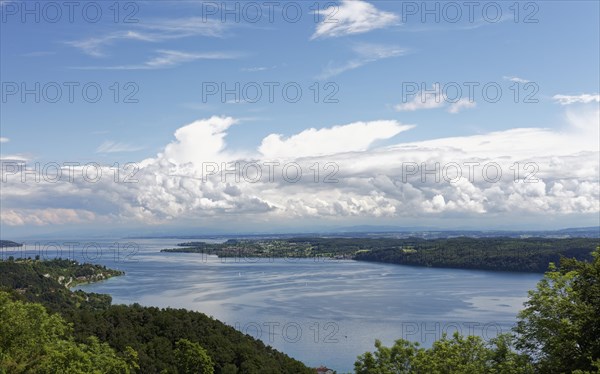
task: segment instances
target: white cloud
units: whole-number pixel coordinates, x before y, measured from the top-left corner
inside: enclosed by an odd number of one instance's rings
[[[434,84],[431,90],[427,92],[421,91],[416,93],[411,101],[407,101],[397,105],[394,108],[398,111],[414,111],[426,109],[431,109],[440,108],[446,105],[445,100],[441,88],[439,84]]]
[[[408,50],[395,46],[387,46],[375,44],[362,43],[354,46],[353,50],[356,55],[356,57],[340,65],[330,63],[321,73],[317,78],[322,80],[327,79],[347,71],[361,67],[369,63],[384,59],[401,56],[406,54]]]
[[[319,129],[311,128],[285,139],[282,135],[272,134],[264,138],[259,148],[259,152],[263,157],[268,159],[312,157],[350,152],[366,151],[375,141],[390,138],[413,127],[409,125],[403,125],[396,121],[374,121],[370,122],[357,122],[341,126],[335,126],[331,128]]]
[[[94,57],[105,57],[104,47],[112,44],[117,41],[128,40],[151,42],[156,42],[162,39],[160,37],[132,31],[120,31],[101,36],[66,42],[66,44],[79,49],[84,53]]]
[[[392,13],[379,10],[372,4],[361,0],[342,0],[339,5],[332,5],[323,10],[317,11],[319,15],[323,16],[323,20],[319,23],[311,39],[343,36],[353,34],[363,33],[393,25],[398,22],[398,16]]]
[[[49,208],[45,209],[33,209],[15,210],[11,209],[2,211],[1,223],[11,226],[33,225],[37,226],[70,224],[95,222],[96,216],[93,212],[77,209],[58,209]]]
[[[219,19],[212,19],[201,17],[189,17],[184,18],[161,20],[148,20],[138,25],[142,28],[156,33],[164,38],[171,39],[195,36],[218,37],[222,37],[226,31],[228,25]]]
[[[413,111],[429,109],[434,109],[443,107],[445,104],[443,100],[430,99],[428,100],[422,100],[416,97],[411,101],[396,105],[394,108],[398,111],[402,112],[407,111]]]
[[[146,62],[145,65],[149,68],[159,68],[168,67],[182,63],[203,59],[230,59],[235,57],[235,55],[230,53],[215,52],[199,53],[193,53],[170,50],[160,50],[157,52],[161,55]]]
[[[199,165],[203,162],[220,162],[225,156],[221,153],[225,148],[225,143],[226,131],[232,126],[240,122],[232,117],[220,117],[214,116],[208,119],[196,121],[186,126],[180,128],[174,133],[176,140],[167,145],[164,151],[159,157],[167,160],[172,163],[179,164],[191,163]]]
[[[228,52],[190,52],[171,50],[159,50],[157,51],[158,56],[151,58],[142,64],[132,65],[102,66],[94,66],[78,67],[75,69],[86,70],[148,70],[170,68],[188,62],[203,60],[232,59],[237,58],[239,54]]]
[[[433,84],[432,89],[427,91],[420,91],[415,94],[412,100],[401,103],[394,106],[394,109],[400,112],[434,109],[448,107],[447,111],[452,114],[458,113],[462,110],[476,107],[476,103],[466,98],[461,98],[456,101],[454,100],[449,100],[444,94],[439,84]]]
[[[145,147],[142,147],[126,143],[117,142],[111,141],[106,141],[96,148],[96,153],[116,153],[133,152],[138,151],[143,149]]]
[[[9,142],[9,138],[4,137],[0,137],[0,143],[5,143]]]
[[[243,155],[227,148],[226,141],[228,130],[239,121],[230,117],[213,117],[193,122],[176,130],[172,141],[155,157],[139,162],[140,170],[135,176],[137,183],[115,183],[107,165],[105,177],[96,183],[88,183],[80,178],[73,183],[21,183],[19,177],[9,178],[2,191],[2,223],[13,225],[94,222],[164,224],[168,222],[231,226],[233,222],[292,223],[299,219],[334,220],[338,223],[350,219],[428,220],[449,217],[455,222],[462,219],[475,219],[482,225],[488,218],[514,222],[526,215],[546,220],[569,216],[596,215],[600,212],[598,124],[600,113],[596,108],[567,111],[565,127],[560,131],[541,128],[516,128],[484,134],[398,143],[392,146],[377,146],[377,140],[388,139],[407,130],[407,126],[392,120],[360,122],[320,129],[309,129],[287,137],[275,134],[267,135],[255,152]],[[295,162],[302,167],[303,177],[299,182],[285,181],[280,166],[271,181],[266,176],[255,182],[220,173],[203,175],[202,163],[207,162],[233,169],[235,164],[262,163],[270,161]],[[455,163],[462,166],[463,177],[453,183],[446,181],[441,173],[425,175],[421,173],[407,174],[406,164],[421,166],[423,162],[432,170],[437,162],[441,167]],[[503,172],[499,181],[491,182],[484,180],[483,166],[496,162]],[[337,166],[334,183],[322,182],[335,169],[323,169],[327,162]],[[531,172],[532,165],[537,183],[524,183],[522,179]],[[520,180],[514,181],[516,162],[520,165]],[[468,162],[478,163],[471,177]],[[319,180],[315,182],[314,165],[319,165]]]
[[[582,94],[580,95],[554,95],[553,98],[554,100],[562,105],[569,105],[579,103],[584,103],[584,104],[596,102],[600,102],[600,94]]]
[[[520,83],[527,83],[531,82],[529,80],[514,76],[503,76],[503,79],[513,82]]]
[[[256,67],[242,68],[241,71],[248,72],[254,72],[265,71],[269,69],[269,68],[262,66],[260,67]]]
[[[106,57],[106,48],[116,43],[126,41],[158,42],[194,36],[219,37],[223,35],[226,26],[224,23],[209,19],[203,19],[200,17],[189,17],[169,20],[159,20],[142,22],[135,24],[136,30],[122,30],[109,33],[103,35],[90,37],[66,42],[66,44],[79,49],[84,53],[94,57]]]
[[[391,45],[385,45],[366,43],[359,43],[354,46],[353,50],[361,57],[368,60],[376,60],[393,57],[399,56],[404,54],[408,51],[406,49]]]
[[[462,110],[476,107],[476,103],[466,98],[462,98],[457,101],[458,102],[452,103],[450,105],[448,111],[449,113],[454,114],[458,113]]]
[[[0,154],[0,162],[15,162],[19,163],[24,162],[30,159],[31,157],[27,155],[19,154]]]

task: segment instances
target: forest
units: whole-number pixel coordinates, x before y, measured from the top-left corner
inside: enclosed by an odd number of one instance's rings
[[[201,313],[179,309],[162,309],[137,305],[112,305],[110,296],[77,291],[73,292],[57,281],[58,277],[74,277],[109,272],[105,268],[90,264],[80,265],[68,260],[41,261],[37,260],[0,261],[0,373],[50,373],[65,372],[86,373],[90,372],[107,373],[139,372],[144,373],[308,373],[315,372],[301,363],[251,337]],[[105,366],[92,367],[91,363],[103,362]],[[80,361],[84,364],[79,369],[75,363]],[[70,352],[66,358],[63,352]]]
[[[357,252],[354,258],[360,261],[373,261],[398,264],[422,266],[507,271],[535,272],[542,273],[546,271],[550,262],[558,263],[562,257],[588,261],[592,260],[591,253],[600,243],[599,239],[583,238],[555,239],[537,238],[515,239],[511,238],[453,238],[422,241],[414,241],[395,247],[381,248],[377,250]]]
[[[506,237],[488,238],[479,238],[461,237],[438,239],[406,238],[341,238],[303,237],[290,239],[240,240],[231,239],[221,244],[210,244],[202,242],[189,242],[179,244],[179,248],[163,249],[162,252],[212,254],[222,257],[289,257],[349,259],[419,266],[527,272],[545,273],[550,262],[558,263],[561,257],[575,258],[581,260],[591,260],[591,253],[600,243],[599,238],[510,238]]]

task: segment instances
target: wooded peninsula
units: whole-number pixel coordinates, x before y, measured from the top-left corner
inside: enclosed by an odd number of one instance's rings
[[[523,238],[478,238],[462,237],[438,239],[406,238],[401,239],[387,238],[343,238],[303,237],[286,239],[245,240],[231,239],[218,244],[197,241],[180,243],[178,248],[164,249],[160,252],[181,253],[193,253],[216,255],[222,258],[313,258],[317,260],[341,260],[346,259],[418,266],[544,273],[547,269],[550,262],[559,263],[561,256],[586,261],[591,261],[591,252],[600,245],[600,238]]]

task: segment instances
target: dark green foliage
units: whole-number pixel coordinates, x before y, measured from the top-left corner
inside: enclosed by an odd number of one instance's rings
[[[600,244],[598,239],[579,238],[569,239],[552,239],[532,238],[524,239],[502,238],[453,238],[449,239],[423,240],[418,239],[410,241],[402,239],[396,246],[388,248],[379,248],[366,252],[356,253],[355,260],[372,261],[410,265],[437,267],[509,271],[538,272],[542,273],[546,271],[550,262],[558,262],[562,256],[588,261],[592,259],[590,253]]]
[[[98,279],[96,275],[103,274],[102,279],[122,274],[122,272],[109,269],[101,265],[82,264],[69,260],[56,259],[48,261],[19,260],[15,262],[7,261],[0,261],[0,290],[19,294],[25,300],[41,303],[53,311],[82,307],[95,309],[108,307],[113,299],[108,295],[104,295],[79,291],[72,292],[64,286],[71,280],[70,285]],[[77,281],[77,277],[86,277],[86,280]]]
[[[214,365],[210,357],[204,349],[197,343],[192,342],[186,339],[181,339],[176,342],[175,356],[177,369],[179,374],[214,374]]]
[[[563,259],[558,270],[553,265],[535,290],[529,292],[529,299],[524,310],[520,312],[516,331],[518,335],[517,346],[532,357],[539,372],[550,373],[562,373],[576,370],[589,371],[595,370],[600,361],[600,248],[594,252],[593,262],[583,262],[571,259]]]
[[[137,369],[137,354],[127,346],[121,357],[106,343],[100,343],[98,339],[94,337],[87,338],[85,343],[78,343],[74,341],[70,327],[59,315],[49,315],[43,306],[39,304],[14,301],[6,292],[0,292],[0,373],[116,373],[130,373]]]
[[[134,304],[130,306],[114,305],[105,310],[97,312],[83,311],[72,316],[76,331],[76,336],[96,335],[119,351],[128,345],[139,352],[139,364],[144,373],[157,373],[163,371],[176,372],[177,362],[175,354],[176,342],[182,339],[197,343],[206,350],[215,364],[215,373],[221,373],[222,369],[233,364],[243,373],[307,373],[306,367],[302,364],[252,338],[201,313],[188,311],[183,309],[162,309]],[[261,370],[240,370],[245,367],[254,367]]]
[[[461,237],[442,239],[409,238],[405,239],[385,238],[333,238],[305,237],[303,238],[252,240],[232,240],[219,244],[196,242],[181,243],[179,248],[161,250],[167,252],[215,254],[221,257],[298,257],[351,258],[361,261],[370,261],[420,266],[509,271],[536,272],[542,273],[546,271],[550,262],[558,262],[562,256],[575,258],[579,260],[591,260],[590,254],[600,243],[600,239],[588,238],[568,238],[564,239],[536,238],[521,239],[504,237],[488,238],[475,238]]]
[[[88,274],[88,265],[78,265],[66,260],[42,262],[20,260],[16,262],[0,262],[0,288],[12,293],[12,297],[25,301],[41,303],[51,312],[58,313],[68,322],[72,323],[75,341],[81,344],[88,342],[90,336],[97,337],[100,342],[108,343],[124,360],[131,356],[131,350],[136,351],[141,373],[177,373],[178,361],[176,356],[177,342],[184,339],[204,349],[214,364],[214,373],[314,373],[299,362],[253,338],[201,313],[177,309],[162,309],[137,305],[111,305],[110,296],[86,293],[82,291],[72,292],[54,278],[55,274],[63,274],[60,270],[80,268],[75,274]],[[49,278],[43,275],[50,273]]]
[[[456,332],[451,339],[445,335],[434,343],[430,349],[420,348],[418,343],[414,343],[401,339],[396,341],[392,347],[384,347],[379,340],[375,342],[376,352],[367,352],[359,357],[355,363],[355,374],[400,374],[404,373],[431,374],[493,374],[497,373],[510,374],[526,374],[534,372],[528,357],[514,352],[510,348],[510,336],[502,335],[493,340],[489,344],[485,344],[481,338],[473,336],[463,337]]]

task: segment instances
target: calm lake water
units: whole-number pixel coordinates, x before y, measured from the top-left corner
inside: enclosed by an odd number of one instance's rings
[[[124,270],[126,275],[95,284],[80,286],[85,291],[111,294],[114,303],[130,304],[135,302],[150,306],[184,308],[202,312],[257,338],[310,366],[325,365],[340,372],[352,372],[356,356],[373,348],[374,339],[378,338],[388,345],[398,338],[405,338],[428,346],[444,332],[452,333],[475,334],[487,339],[509,330],[530,289],[534,288],[542,275],[449,269],[439,269],[336,260],[226,259],[197,254],[159,253],[160,249],[174,247],[182,239],[135,240],[135,245],[125,246],[127,241],[119,240],[118,246],[111,241],[96,241],[92,244],[83,240],[74,245],[60,243],[53,247],[42,244],[36,247],[33,241],[27,243],[26,252],[33,253],[42,249],[43,257],[70,257]]]

